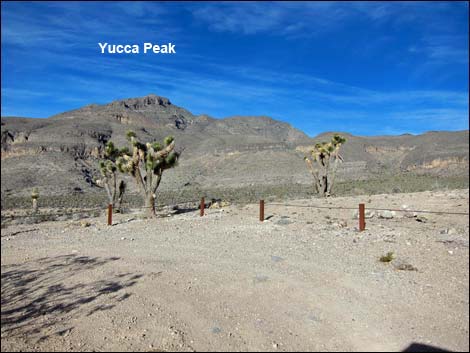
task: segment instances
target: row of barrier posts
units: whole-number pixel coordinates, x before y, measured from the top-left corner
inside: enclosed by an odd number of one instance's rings
[[[364,231],[365,229],[366,222],[365,221],[365,204],[360,203],[362,204],[359,204],[359,231]],[[264,212],[264,208],[265,204],[264,200],[260,200],[259,203],[259,218],[262,223],[265,219]]]
[[[366,223],[365,222],[365,205],[361,203],[360,205],[359,203],[359,231],[364,231]],[[265,219],[264,210],[265,203],[264,200],[260,200],[259,203],[259,219],[262,223]],[[108,204],[108,225],[112,225],[112,215],[113,209],[112,204]],[[204,196],[202,199],[201,197],[200,208],[200,217],[204,216],[205,202]]]

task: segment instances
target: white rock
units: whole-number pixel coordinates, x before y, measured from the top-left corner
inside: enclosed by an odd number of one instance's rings
[[[395,215],[395,212],[393,211],[385,210],[380,212],[379,211],[378,216],[379,218],[388,219],[393,219]]]
[[[364,215],[366,219],[369,219],[374,217],[375,216],[375,212],[373,211],[368,211],[366,208]],[[353,212],[353,219],[358,219],[359,217],[359,211],[357,210]]]

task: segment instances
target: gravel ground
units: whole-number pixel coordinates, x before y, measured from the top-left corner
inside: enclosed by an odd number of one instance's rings
[[[11,226],[1,230],[1,329],[2,351],[265,351],[399,351],[416,342],[451,350],[469,351],[469,217],[458,215],[423,214],[409,218],[398,212],[390,219],[375,217],[367,219],[367,230],[358,233],[352,211],[279,206],[266,203],[265,222],[258,221],[258,205],[232,205],[219,209],[207,209],[204,218],[195,210],[151,220],[143,220],[134,214],[115,215],[113,227],[105,226],[105,217],[82,220]],[[469,194],[467,190],[333,198],[326,200],[292,200],[288,204],[354,207],[361,201],[368,207],[400,208],[405,204],[414,209],[468,212]],[[389,263],[380,262],[378,258],[392,251],[394,259]]]

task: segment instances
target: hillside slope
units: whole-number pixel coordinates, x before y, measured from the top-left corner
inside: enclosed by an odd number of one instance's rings
[[[176,136],[177,148],[184,151],[178,167],[167,172],[161,186],[165,190],[177,189],[185,185],[197,185],[203,187],[233,187],[262,184],[287,184],[292,183],[309,184],[311,181],[303,161],[303,152],[316,142],[329,139],[332,133],[321,134],[313,139],[286,123],[266,117],[234,117],[223,119],[215,119],[205,115],[196,116],[185,109],[172,104],[169,99],[153,95],[121,100],[102,105],[93,104],[44,119],[34,119],[14,117],[1,117],[1,147],[2,151],[1,184],[2,195],[27,195],[33,187],[38,187],[43,194],[66,194],[76,190],[87,192],[100,191],[89,182],[97,173],[97,159],[102,153],[105,143],[110,140],[119,146],[128,145],[124,135],[127,130],[134,130],[143,141],[161,139],[170,134]],[[363,179],[387,174],[416,173],[438,175],[468,175],[469,135],[468,131],[453,132],[431,132],[417,136],[409,135],[393,136],[361,137],[343,133],[349,139],[342,150],[346,161],[341,169],[339,178],[343,180]]]

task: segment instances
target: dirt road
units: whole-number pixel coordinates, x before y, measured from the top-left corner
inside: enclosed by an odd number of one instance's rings
[[[469,224],[466,216],[426,214],[422,217],[407,218],[398,213],[389,219],[374,217],[367,220],[367,230],[359,233],[351,211],[276,206],[266,203],[266,222],[258,222],[257,205],[227,207],[206,210],[206,216],[201,218],[196,210],[153,220],[142,220],[131,214],[116,216],[112,228],[105,225],[105,217],[89,219],[89,226],[80,221],[11,226],[1,231],[1,327],[2,351],[34,350],[99,351],[111,350],[142,351],[266,350],[271,351],[402,350],[412,343],[417,342],[452,350],[469,351]],[[356,207],[359,202],[365,202],[367,207],[386,207],[468,212],[468,190],[337,198],[321,202],[317,200],[295,200],[288,203]],[[395,259],[388,263],[379,262],[379,257],[393,251]]]

